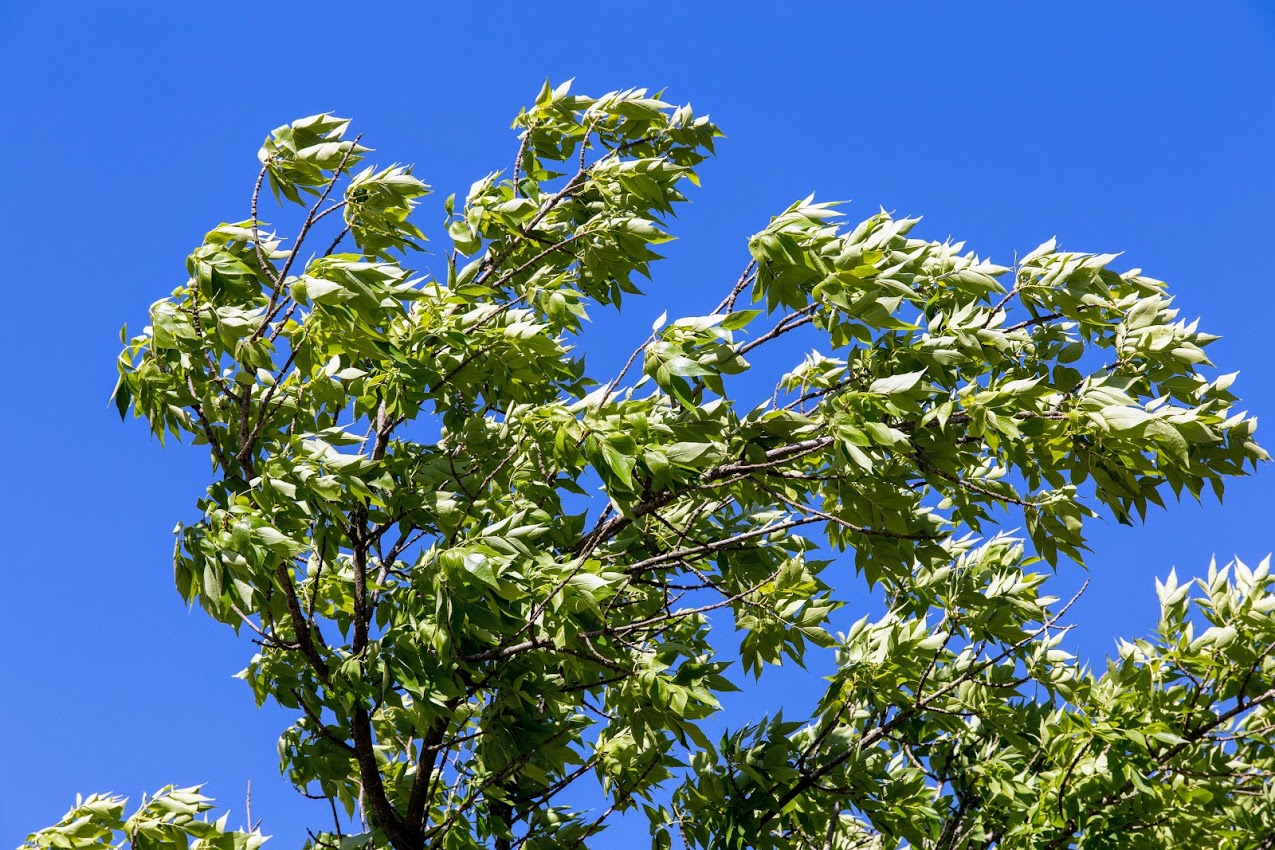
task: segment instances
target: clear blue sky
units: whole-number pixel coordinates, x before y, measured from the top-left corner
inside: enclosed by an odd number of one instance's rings
[[[411,161],[439,193],[422,206],[419,222],[438,235],[442,197],[512,160],[511,118],[548,77],[593,92],[644,84],[710,113],[728,134],[680,222],[647,301],[633,302],[632,327],[645,328],[660,311],[702,313],[745,261],[745,237],[797,197],[850,198],[849,217],[864,217],[878,208],[925,216],[919,235],[957,238],[1003,262],[1056,234],[1066,249],[1125,252],[1122,262],[1169,281],[1183,312],[1225,338],[1209,351],[1223,371],[1243,370],[1236,390],[1268,426],[1257,435],[1275,446],[1275,360],[1271,352],[1271,249],[1275,233],[1275,9],[1269,2],[832,2],[657,4],[645,19],[640,4],[472,4],[291,2],[261,4],[41,2],[0,3],[0,135],[4,168],[0,215],[8,356],[4,379],[0,673],[0,845],[11,847],[64,812],[78,791],[138,792],[165,784],[205,782],[240,822],[245,781],[253,779],[255,811],[280,848],[298,845],[305,824],[322,822],[323,805],[296,798],[277,776],[274,740],[288,719],[276,710],[255,711],[246,686],[233,678],[251,649],[180,602],[170,583],[171,527],[191,518],[209,466],[203,451],[179,446],[162,452],[138,422],[121,425],[108,403],[121,323],[141,327],[147,306],[184,280],[183,257],[213,224],[246,217],[257,146],[269,128],[325,109],[354,118],[382,162]],[[1090,591],[1077,612],[1075,647],[1099,660],[1117,635],[1144,634],[1154,621],[1153,575],[1201,572],[1212,555],[1255,562],[1275,547],[1275,468],[1231,485],[1226,506],[1184,504],[1133,529],[1107,522],[1094,525]],[[632,333],[614,350],[590,349],[600,370],[631,348]],[[1080,570],[1066,566],[1058,585],[1075,586]],[[775,708],[744,703],[744,714]]]

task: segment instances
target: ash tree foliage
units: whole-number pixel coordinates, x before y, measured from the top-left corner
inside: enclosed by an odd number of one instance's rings
[[[297,715],[278,741],[282,773],[320,806],[309,847],[536,849],[608,846],[607,825],[649,822],[653,848],[1268,848],[1275,845],[1275,576],[1237,562],[1195,582],[1162,582],[1160,625],[1095,671],[1061,649],[1069,603],[1048,594],[1052,568],[1085,558],[1085,524],[1104,515],[1129,524],[1169,498],[1221,494],[1226,479],[1267,458],[1229,388],[1235,375],[1206,376],[1208,334],[1180,318],[1160,280],[1112,267],[1114,255],[1063,252],[1051,240],[1006,267],[910,234],[916,221],[882,214],[842,227],[833,204],[797,201],[748,239],[744,272],[704,283],[704,315],[658,322],[618,375],[591,376],[576,345],[588,311],[621,306],[651,272],[675,211],[720,132],[709,120],[636,89],[590,98],[549,86],[514,122],[518,143],[510,167],[475,182],[462,203],[448,198],[445,247],[429,256],[411,210],[429,190],[406,166],[372,167],[346,120],[320,114],[276,129],[265,142],[243,220],[217,225],[188,257],[185,282],[150,307],[150,326],[125,341],[115,399],[154,431],[209,447],[213,473],[196,522],[178,528],[174,570],[180,595],[258,645],[242,676],[259,704],[273,700]],[[118,798],[92,797],[28,841],[29,848],[258,846],[261,833],[195,817],[209,805],[195,790],[164,790],[126,821]],[[815,653],[835,654],[835,671],[808,717],[775,700],[752,717],[718,718],[720,694]],[[287,236],[258,218],[271,193],[297,217]],[[871,589],[886,600],[884,613],[852,621]],[[781,362],[793,339],[814,350],[799,362]]]

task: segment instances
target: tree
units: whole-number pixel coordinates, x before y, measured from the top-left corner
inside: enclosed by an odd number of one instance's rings
[[[656,848],[854,848],[1275,847],[1275,584],[1268,561],[1159,585],[1162,618],[1155,636],[1125,644],[1100,674],[1059,649],[1068,605],[1047,594],[1048,567],[1084,559],[1086,521],[1104,511],[1129,524],[1169,493],[1199,497],[1268,456],[1252,439],[1256,421],[1233,411],[1232,375],[1202,376],[1210,336],[1178,317],[1160,280],[1110,269],[1113,255],[1062,252],[1051,240],[1004,268],[946,243],[909,237],[915,221],[882,214],[842,229],[832,203],[796,202],[747,241],[751,261],[708,314],[657,324],[616,376],[592,381],[572,347],[589,307],[618,307],[650,270],[677,203],[720,133],[709,120],[636,90],[586,97],[547,87],[516,120],[519,144],[510,171],[478,180],[459,209],[448,199],[446,278],[416,277],[402,264],[425,240],[409,214],[428,189],[407,167],[369,168],[346,120],[323,114],[277,128],[265,142],[246,220],[215,227],[189,257],[186,282],[150,308],[150,327],[125,342],[114,399],[155,431],[209,447],[214,475],[195,524],[179,528],[174,570],[180,595],[259,645],[242,676],[260,704],[272,699],[298,714],[279,742],[284,772],[299,790],[331,800],[334,820],[311,847],[569,848],[590,845],[616,812],[645,811]],[[165,789],[127,820],[122,799],[93,796],[27,842],[33,848],[212,846],[253,850],[263,836],[196,818],[212,805],[194,789]],[[813,651],[836,651],[837,667],[813,716],[796,720],[778,714],[711,741],[702,728],[738,671],[755,677]],[[819,347],[752,399],[735,376],[766,371],[774,341],[792,334]],[[866,583],[885,591],[886,613],[831,633],[841,599]],[[290,240],[266,230],[257,210],[265,186],[300,217]],[[1026,541],[996,530],[1021,522]]]

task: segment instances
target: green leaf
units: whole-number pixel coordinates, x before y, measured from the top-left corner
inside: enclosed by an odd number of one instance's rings
[[[914,389],[925,375],[925,370],[888,376],[874,380],[867,391],[875,394],[888,395],[904,394]]]

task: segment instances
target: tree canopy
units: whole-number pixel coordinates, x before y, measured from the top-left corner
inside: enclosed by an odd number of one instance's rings
[[[1095,671],[1061,649],[1070,602],[1049,595],[1050,573],[1064,562],[1084,563],[1086,522],[1103,514],[1130,524],[1171,497],[1212,495],[1266,456],[1230,390],[1235,374],[1206,375],[1209,335],[1179,316],[1161,280],[1112,268],[1115,255],[1065,252],[1052,241],[999,266],[955,244],[911,237],[915,221],[881,213],[844,227],[834,204],[799,200],[748,239],[743,271],[706,286],[704,315],[658,321],[617,375],[591,375],[577,346],[589,310],[619,307],[651,273],[680,202],[720,133],[710,120],[638,88],[593,98],[549,86],[518,116],[512,166],[478,180],[448,214],[439,276],[408,269],[427,239],[410,214],[429,189],[407,166],[374,167],[348,121],[324,113],[272,131],[242,219],[215,226],[188,258],[185,282],[150,307],[150,326],[123,341],[115,402],[166,435],[209,447],[213,473],[196,522],[178,527],[174,579],[183,598],[257,643],[242,676],[259,705],[272,700],[297,713],[279,740],[282,772],[302,792],[332,801],[332,820],[313,829],[313,848],[566,848],[607,845],[606,825],[624,811],[646,816],[655,848],[1270,848],[1275,843],[1275,576],[1238,562],[1193,582],[1163,581],[1159,627]],[[127,817],[120,797],[82,798],[61,823],[30,835],[28,848],[257,848],[261,831],[200,817],[212,804],[195,789],[165,789]],[[710,737],[725,691],[814,653],[835,653],[837,667],[811,716],[784,714],[782,700]],[[837,628],[837,610],[872,587],[884,596],[884,612]],[[258,217],[270,194],[297,213],[288,235]],[[814,349],[798,363],[782,363],[785,337]]]

